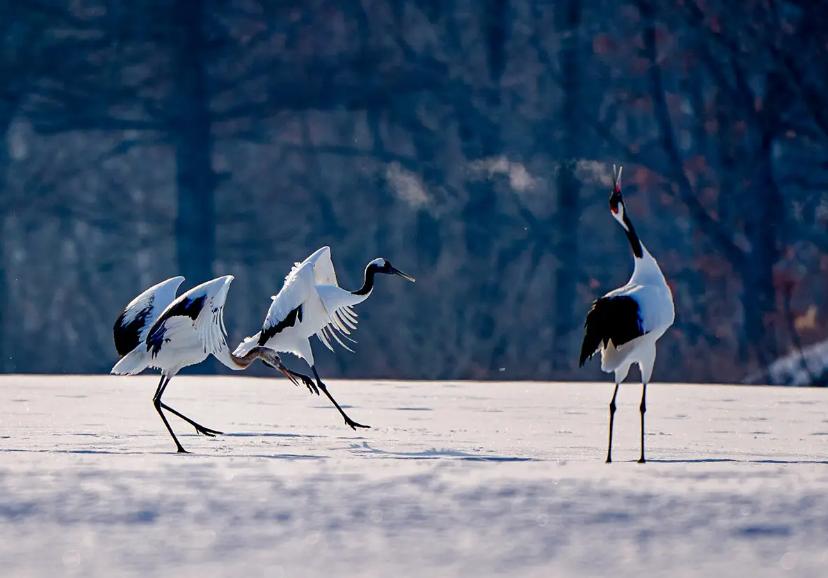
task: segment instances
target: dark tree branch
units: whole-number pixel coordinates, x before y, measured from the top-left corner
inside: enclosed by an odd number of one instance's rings
[[[643,32],[644,53],[649,62],[648,76],[650,85],[650,94],[663,148],[668,160],[671,176],[677,182],[679,195],[693,217],[697,220],[704,231],[711,235],[721,249],[732,263],[741,265],[745,258],[744,252],[734,241],[730,233],[722,223],[711,216],[699,200],[684,170],[683,163],[674,134],[672,119],[666,101],[661,68],[658,62],[655,21],[655,10],[648,0],[640,0],[638,5],[646,25]]]

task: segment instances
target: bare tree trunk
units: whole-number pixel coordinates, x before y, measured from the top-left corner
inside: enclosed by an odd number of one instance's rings
[[[744,269],[742,273],[745,316],[744,336],[747,342],[752,344],[760,363],[765,367],[778,356],[778,343],[776,338],[774,321],[777,316],[776,289],[773,276],[773,269],[779,258],[779,244],[784,201],[776,185],[772,167],[771,149],[773,140],[772,135],[764,132],[758,153],[756,174],[752,180],[754,188],[752,208],[747,211],[748,224],[746,231],[751,247],[750,257],[744,260]]]
[[[172,125],[172,141],[175,151],[177,173],[176,177],[178,208],[176,222],[177,259],[180,272],[191,283],[199,283],[212,278],[215,255],[215,194],[216,180],[212,165],[212,138],[206,65],[204,61],[205,41],[203,29],[204,21],[204,0],[177,0],[173,10],[173,29],[176,34],[173,47],[175,52],[176,76]]]
[[[574,328],[573,312],[578,309],[574,306],[576,301],[579,265],[577,239],[581,209],[579,197],[580,184],[574,173],[576,160],[580,153],[580,138],[581,128],[579,120],[582,95],[582,84],[580,72],[580,50],[581,0],[570,0],[560,4],[557,19],[562,40],[560,54],[560,66],[563,89],[563,102],[560,120],[563,131],[563,159],[570,159],[562,164],[558,175],[557,240],[555,251],[559,259],[555,283],[555,300],[554,342],[557,350],[553,363],[559,369],[572,367],[575,355],[570,334]]]
[[[8,319],[12,310],[9,300],[8,275],[8,255],[5,242],[0,247],[0,372],[6,373],[14,370],[14,364],[7,329],[9,323]],[[9,158],[7,146],[7,135],[12,117],[11,111],[0,109],[0,199],[8,197],[6,178],[8,170]],[[5,239],[5,233],[7,218],[7,212],[12,208],[8,205],[0,205],[0,236]]]
[[[785,200],[778,186],[774,171],[774,146],[777,136],[784,128],[784,119],[778,114],[792,97],[790,86],[785,75],[775,71],[769,74],[766,80],[763,98],[765,106],[756,119],[757,135],[754,157],[748,160],[754,169],[750,174],[751,189],[748,203],[745,203],[746,234],[751,248],[748,258],[744,260],[743,284],[746,323],[744,329],[747,342],[751,343],[762,366],[766,366],[778,356],[779,311],[777,304],[777,291],[773,273],[780,256],[785,212]]]
[[[505,67],[506,55],[506,46],[508,42],[509,28],[509,12],[510,8],[508,0],[491,0],[485,12],[488,16],[486,20],[487,56],[490,79],[497,91]]]
[[[209,105],[210,101],[205,60],[204,15],[204,0],[176,0],[173,10],[173,47],[176,70],[172,112],[171,139],[176,158],[177,214],[175,226],[177,258],[179,271],[191,286],[212,279],[216,248],[215,198],[216,178],[212,165],[212,135]],[[192,369],[197,373],[207,373],[215,369],[215,363],[202,363]]]

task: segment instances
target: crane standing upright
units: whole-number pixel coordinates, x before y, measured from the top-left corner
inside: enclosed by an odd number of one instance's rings
[[[632,365],[638,364],[642,380],[642,396],[640,405],[641,429],[641,452],[639,463],[645,463],[645,422],[647,385],[651,378],[656,356],[656,342],[674,322],[674,305],[671,291],[657,262],[641,242],[626,211],[621,190],[621,167],[613,167],[613,185],[609,203],[611,214],[623,229],[632,249],[634,260],[634,270],[628,283],[594,301],[585,321],[585,331],[579,362],[581,367],[592,355],[601,350],[601,370],[615,373],[615,387],[609,407],[609,439],[606,463],[612,462],[612,441],[616,398],[620,382],[625,380]]]

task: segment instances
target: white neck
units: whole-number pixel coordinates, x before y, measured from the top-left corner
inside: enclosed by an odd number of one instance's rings
[[[630,282],[642,284],[657,284],[666,285],[666,280],[656,260],[642,243],[642,252],[643,254],[641,258],[634,258],[634,270]]]

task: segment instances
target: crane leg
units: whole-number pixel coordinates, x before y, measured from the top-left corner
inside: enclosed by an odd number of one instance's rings
[[[188,453],[179,442],[169,423],[161,409],[162,405],[161,400],[163,393],[171,378],[162,375],[162,376],[155,394],[153,398],[153,403],[155,408],[173,439],[177,447],[178,453]]]
[[[195,429],[197,433],[200,433],[213,438],[216,435],[221,435],[223,432],[206,427],[201,425],[169,406],[160,402],[160,406],[170,412],[192,425]]]
[[[646,402],[646,398],[647,384],[643,383],[642,397],[640,406],[641,426],[641,456],[637,463],[646,463],[645,454],[645,424]]]
[[[325,385],[321,380],[314,366],[311,366],[318,387],[329,399],[332,402],[344,419],[346,424],[350,427],[355,430],[358,428],[370,428],[370,426],[360,424],[352,420],[342,409],[327,389]]]
[[[615,403],[619,385],[620,384],[616,383],[614,391],[609,407],[609,434],[608,449],[607,454],[606,463],[612,463],[612,442],[613,436],[614,416],[616,409],[616,403]]]

